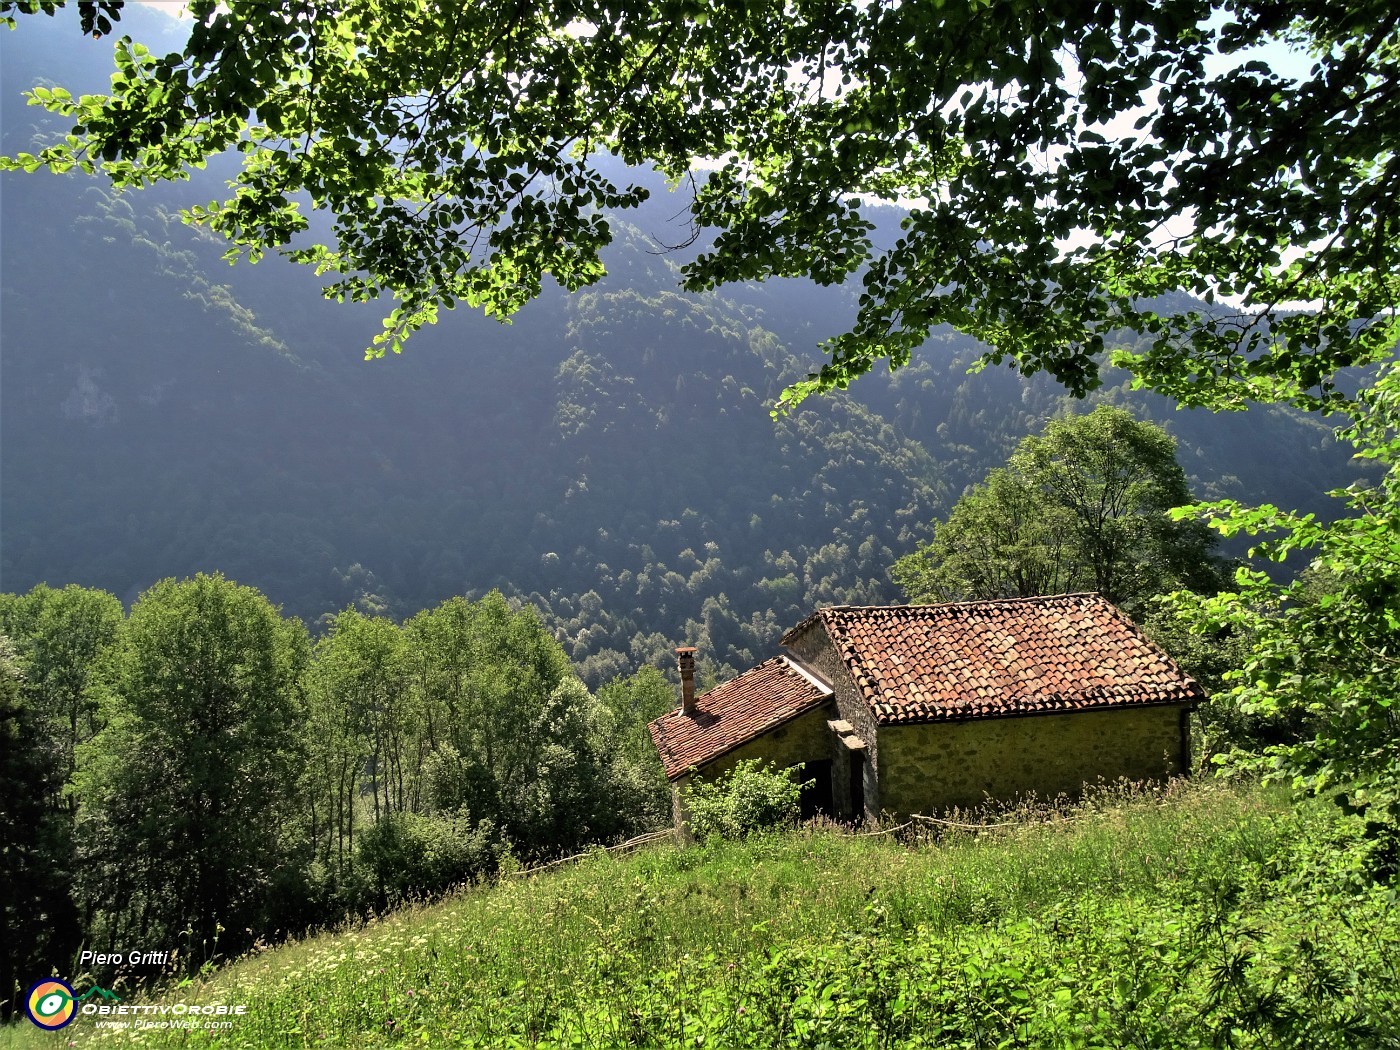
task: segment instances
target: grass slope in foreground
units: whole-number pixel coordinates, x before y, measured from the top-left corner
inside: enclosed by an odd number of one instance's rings
[[[710,1047],[1263,1047],[1398,1047],[1400,928],[1393,920],[1394,888],[1373,879],[1362,829],[1319,802],[1290,807],[1284,796],[1260,787],[1177,784],[1164,797],[1115,791],[1024,825],[904,846],[882,837],[813,830],[690,849],[662,848],[622,859],[599,855],[566,870],[465,891],[444,903],[401,910],[373,923],[254,954],[152,1002],[246,1003],[248,1012],[225,1031],[97,1030],[84,1018],[57,1036],[11,1028],[13,1046],[220,1043],[227,1046]]]

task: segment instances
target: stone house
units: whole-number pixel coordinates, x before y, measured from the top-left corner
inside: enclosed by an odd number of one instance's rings
[[[818,610],[782,637],[783,652],[698,697],[694,696],[694,648],[678,649],[682,688],[682,707],[649,723],[650,731],[674,790],[678,819],[683,790],[693,776],[713,777],[750,758],[804,767],[803,815],[823,812],[847,820],[934,812],[996,800],[1077,794],[1097,779],[1161,780],[1190,771],[1188,712],[1205,697],[1201,688],[1114,606],[1097,594],[1068,595],[919,606],[835,607]]]

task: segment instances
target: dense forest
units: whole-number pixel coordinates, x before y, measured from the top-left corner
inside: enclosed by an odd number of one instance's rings
[[[129,603],[156,580],[214,571],[258,588],[317,632],[346,606],[403,619],[455,595],[481,596],[493,588],[533,604],[590,687],[654,662],[679,643],[698,645],[707,673],[722,677],[765,657],[779,634],[818,604],[896,601],[887,567],[916,547],[957,497],[1056,413],[1087,411],[1051,380],[998,369],[967,375],[983,347],[951,332],[935,336],[908,367],[770,419],[772,401],[810,368],[817,342],[850,320],[854,293],[792,281],[745,284],[702,295],[677,294],[676,209],[657,180],[653,202],[621,217],[604,282],[580,296],[551,291],[506,326],[460,310],[421,333],[403,355],[366,363],[360,351],[378,324],[377,308],[323,302],[313,276],[276,259],[228,269],[215,240],[178,222],[177,210],[219,193],[217,163],[185,183],[125,194],[84,176],[3,176],[3,472],[0,589],[20,593],[41,582],[102,587]],[[1094,399],[1124,406],[1171,429],[1193,493],[1327,511],[1321,494],[1364,473],[1323,423],[1277,407],[1216,415],[1129,390],[1127,375],[1110,374]],[[46,19],[3,36],[5,148],[30,140],[47,117],[22,101],[21,88],[60,79],[73,90],[100,88],[110,53]],[[133,8],[122,28],[160,40],[173,22]],[[887,208],[876,236],[893,237],[898,211]]]
[[[674,706],[672,687],[651,667],[590,694],[531,608],[513,609],[497,591],[473,603],[456,597],[401,624],[346,609],[313,645],[301,621],[283,617],[261,593],[212,574],[159,582],[126,613],[113,594],[76,586],[0,596],[0,766],[5,848],[0,855],[0,911],[7,933],[0,957],[0,1012],[9,1017],[15,989],[84,946],[112,952],[133,941],[177,946],[186,968],[231,951],[490,876],[501,869],[654,830],[670,821],[670,793],[644,724]]]

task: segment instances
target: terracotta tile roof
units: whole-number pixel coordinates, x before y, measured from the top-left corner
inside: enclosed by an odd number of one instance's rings
[[[937,605],[823,608],[784,635],[783,644],[821,623],[879,724],[934,722],[1075,710],[1197,702],[1205,697],[1200,687],[1116,608],[1096,593],[1057,596]]]
[[[819,704],[832,693],[811,676],[800,671],[783,656],[764,661],[743,674],[712,689],[697,698],[695,715],[686,715],[677,709],[651,722],[648,726],[669,778],[674,780],[692,766],[703,765]]]

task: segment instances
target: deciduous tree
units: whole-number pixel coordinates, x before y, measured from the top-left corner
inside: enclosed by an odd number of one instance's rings
[[[936,525],[933,540],[895,562],[890,574],[910,602],[938,602],[1063,593],[1078,587],[1080,565],[1075,565],[1072,512],[1052,501],[1029,480],[1006,468],[991,471],[984,482],[969,489],[953,506],[946,521]]]
[[[213,944],[222,925],[236,941],[246,928],[262,931],[274,884],[291,846],[284,833],[295,812],[301,755],[298,725],[302,716],[298,680],[309,648],[301,623],[284,619],[260,592],[203,573],[189,580],[159,582],[138,598],[100,670],[99,691],[106,723],[97,736],[79,748],[79,833],[83,899],[95,912],[90,930],[94,939],[171,944],[187,928],[197,943]]]
[[[399,627],[383,617],[368,617],[349,607],[333,619],[329,633],[317,642],[305,678],[308,708],[305,736],[307,759],[304,781],[315,859],[326,866],[333,886],[354,867],[356,827],[366,828],[391,813],[404,811],[416,793],[421,763],[412,762],[413,742],[422,733],[406,709],[409,699],[403,640]],[[371,800],[363,801],[366,787]]]
[[[436,809],[449,814],[463,811],[478,819],[490,819],[521,851],[538,856],[606,838],[632,824],[635,789],[606,747],[601,707],[574,674],[562,648],[546,631],[532,608],[513,609],[498,591],[473,604],[459,597],[418,615],[407,625],[412,673],[437,740],[428,773]]]
[[[1397,871],[1400,840],[1400,680],[1400,371],[1392,364],[1358,400],[1341,435],[1358,449],[1357,453],[1388,468],[1381,482],[1333,492],[1351,511],[1331,523],[1268,505],[1247,508],[1231,501],[1218,501],[1176,511],[1178,517],[1200,516],[1225,535],[1263,536],[1253,552],[1272,560],[1307,557],[1312,571],[1281,585],[1259,570],[1239,569],[1238,592],[1181,601],[1183,615],[1200,631],[1232,630],[1254,639],[1245,662],[1225,677],[1232,688],[1231,701],[1246,715],[1306,727],[1303,739],[1288,739],[1254,752],[1239,748],[1231,760],[1312,791],[1338,794],[1349,805],[1365,811],[1371,823],[1381,872],[1389,877]]]
[[[7,1019],[19,1011],[23,991],[77,946],[81,938],[69,893],[71,885],[71,817],[55,809],[53,802],[63,783],[61,751],[50,724],[24,689],[21,667],[8,638],[0,632],[0,923],[5,933],[0,942],[0,1018]]]
[[[676,689],[656,667],[648,665],[630,676],[615,678],[598,690],[600,736],[612,766],[614,780],[630,785],[626,804],[633,810],[626,814],[638,830],[649,821],[658,824],[669,822],[671,794],[660,759],[647,727],[649,722],[675,708],[677,703]]]
[[[806,276],[826,285],[860,275],[859,313],[851,330],[828,343],[829,361],[787,398],[844,385],[882,358],[898,366],[942,323],[977,336],[1027,373],[1046,368],[1076,392],[1096,385],[1100,354],[1122,330],[1142,336],[1142,351],[1121,357],[1151,387],[1187,401],[1229,403],[1245,397],[1331,403],[1338,368],[1384,356],[1396,339],[1400,243],[1394,127],[1400,126],[1400,34],[1390,0],[1234,0],[1220,7],[1196,0],[961,4],[672,0],[499,4],[443,0],[193,0],[190,38],[181,51],[159,57],[126,38],[117,43],[111,94],[75,98],[60,87],[36,87],[32,101],[73,122],[69,138],[8,160],[8,167],[101,170],[122,186],[175,178],[229,149],[244,155],[232,195],[188,216],[228,237],[233,256],[277,250],[330,276],[329,296],[398,299],[376,353],[461,301],[505,317],[539,292],[546,275],[572,290],[601,277],[610,209],[637,205],[647,193],[612,156],[693,186],[689,215],[705,249],[682,270],[689,289],[772,276]],[[913,202],[896,240],[875,245],[864,202]],[[1281,75],[1254,48],[1289,50],[1310,68],[1297,79]],[[334,215],[334,234],[320,242],[309,234],[306,203]],[[83,32],[108,32],[115,5],[86,8]],[[0,16],[54,9],[57,0],[3,0]],[[1218,304],[1165,309],[1159,298],[1180,291]]]
[[[94,736],[100,727],[99,712],[95,698],[87,689],[88,678],[99,656],[112,641],[124,617],[121,603],[112,593],[71,584],[57,590],[41,584],[22,596],[8,596],[0,618],[14,639],[18,658],[24,668],[24,687],[36,712],[51,724],[63,783],[75,774],[77,747]]]
[[[1199,522],[1172,520],[1167,513],[1191,501],[1185,475],[1175,457],[1175,441],[1156,424],[1138,421],[1121,409],[1101,405],[1089,414],[1050,421],[1043,435],[1023,439],[1006,469],[996,470],[958,501],[929,544],[899,560],[890,572],[911,601],[939,601],[1027,596],[1094,589],[1136,617],[1146,612],[1149,599],[1183,588],[1213,594],[1225,581],[1222,564],[1214,553],[1215,538]]]

